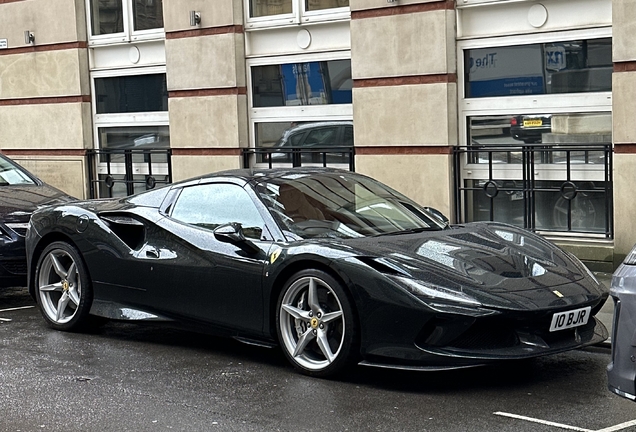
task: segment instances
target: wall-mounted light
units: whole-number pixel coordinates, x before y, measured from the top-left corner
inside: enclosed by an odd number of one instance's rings
[[[25,30],[24,33],[24,38],[25,44],[29,45],[30,44],[34,44],[35,41],[35,37],[33,33],[29,30]]]
[[[190,26],[197,26],[201,24],[201,13],[196,11],[190,11]]]

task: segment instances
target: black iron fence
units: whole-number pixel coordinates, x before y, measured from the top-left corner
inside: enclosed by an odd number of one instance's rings
[[[90,185],[90,198],[100,198],[122,196],[126,196],[172,182],[171,157],[171,149],[101,149],[87,151]]]
[[[341,167],[345,166],[351,171],[355,171],[355,152],[353,146],[330,147],[288,147],[266,148],[247,148],[243,149],[243,164],[245,168],[257,166],[262,166],[270,168],[277,167],[284,167],[319,166],[326,167],[330,166],[337,167]]]
[[[454,148],[455,198],[455,217],[458,222],[466,222],[484,220],[506,222],[535,231],[562,234],[584,234],[613,239],[613,208],[612,149],[611,144],[582,145],[578,144],[526,144],[521,146],[509,145],[477,145]]]

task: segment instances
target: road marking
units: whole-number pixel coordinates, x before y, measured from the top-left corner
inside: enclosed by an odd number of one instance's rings
[[[20,307],[1,309],[0,312],[7,312],[20,310],[33,308],[36,306],[22,306],[24,307]],[[0,316],[0,322],[11,322],[12,320],[13,319],[5,318],[1,318]]]
[[[632,420],[632,421],[627,422],[614,426],[603,429],[596,431],[597,432],[614,432],[632,426],[636,425],[636,420]]]
[[[24,307],[19,307],[3,309],[0,309],[0,312],[4,312],[20,310],[33,308],[36,306],[22,306]]]
[[[501,412],[495,412],[494,415],[502,416],[527,421],[560,428],[570,430],[581,432],[615,432],[632,426],[636,426],[636,420],[630,421],[606,428],[595,431],[591,430],[543,420],[509,413]]]
[[[560,428],[570,430],[581,432],[594,432],[594,431],[587,429],[580,428],[563,424],[538,419],[519,415],[502,412],[495,412],[494,415],[497,415],[512,418],[523,420],[527,421]]]

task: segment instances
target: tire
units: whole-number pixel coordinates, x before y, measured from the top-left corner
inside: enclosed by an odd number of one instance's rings
[[[355,363],[359,355],[359,348],[357,324],[351,302],[343,287],[332,277],[326,273],[318,270],[308,269],[296,273],[285,285],[278,299],[276,313],[276,325],[279,341],[286,357],[295,368],[304,374],[317,377],[327,377],[336,375]]]
[[[92,291],[91,282],[80,254],[73,246],[65,242],[58,241],[47,246],[39,258],[35,273],[35,281],[36,299],[41,312],[48,325],[55,329],[65,331],[76,331],[88,325],[89,313],[92,303]]]

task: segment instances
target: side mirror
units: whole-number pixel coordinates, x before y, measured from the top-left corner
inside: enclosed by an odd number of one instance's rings
[[[222,242],[232,244],[238,247],[249,254],[255,254],[261,251],[259,247],[251,241],[245,238],[241,224],[234,222],[229,223],[218,226],[213,232],[216,239]]]
[[[449,226],[450,222],[448,218],[441,212],[435,208],[429,207],[425,207],[423,208],[427,211],[445,226]]]

